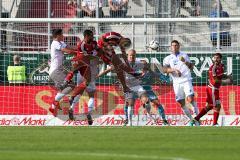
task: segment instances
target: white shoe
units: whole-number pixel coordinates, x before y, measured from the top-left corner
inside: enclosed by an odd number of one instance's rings
[[[200,126],[200,122],[194,119],[194,122],[195,126]]]
[[[218,124],[216,124],[212,126],[218,127],[221,125]]]
[[[200,126],[200,121],[198,121],[194,119],[190,121],[189,126],[194,126],[192,125],[199,126]]]

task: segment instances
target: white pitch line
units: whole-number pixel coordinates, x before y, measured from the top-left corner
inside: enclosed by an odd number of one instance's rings
[[[61,154],[65,155],[66,154],[71,154],[87,156],[91,156],[108,157],[120,157],[124,158],[139,159],[157,160],[190,160],[185,158],[179,157],[167,157],[153,156],[149,155],[147,156],[143,155],[129,154],[120,154],[112,153],[114,154],[108,153],[96,153],[88,152],[90,153],[86,152],[50,152],[51,153]],[[50,153],[48,152],[46,152],[48,153]]]
[[[190,159],[179,157],[167,157],[153,156],[149,155],[147,156],[143,155],[131,154],[125,154],[107,153],[102,153],[86,152],[82,152],[64,151],[55,151],[57,152],[51,151],[39,151],[29,150],[30,151],[23,150],[13,150],[1,151],[0,149],[0,152],[26,152],[30,153],[29,152],[46,154],[50,154],[67,155],[71,155],[84,156],[88,156],[105,157],[119,157],[124,158],[139,159],[156,160],[190,160]]]

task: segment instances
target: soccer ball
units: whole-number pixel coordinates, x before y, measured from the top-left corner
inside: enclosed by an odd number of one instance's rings
[[[159,46],[159,42],[155,40],[152,40],[149,44],[149,48],[153,50],[158,50]]]

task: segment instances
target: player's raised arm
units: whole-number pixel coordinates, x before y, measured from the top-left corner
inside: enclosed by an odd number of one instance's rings
[[[66,53],[69,54],[74,54],[74,56],[77,52],[78,51],[74,49],[67,46],[66,48],[62,48],[61,51]]]
[[[181,76],[181,72],[178,70],[167,66],[163,66],[162,68],[163,72],[168,74],[171,73],[175,73],[180,77]]]

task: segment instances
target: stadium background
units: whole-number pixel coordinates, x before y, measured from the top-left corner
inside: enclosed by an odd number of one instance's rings
[[[47,72],[39,73],[39,67],[47,67],[47,62],[49,58],[50,31],[47,23],[1,23],[1,43],[0,66],[1,78],[0,101],[3,107],[0,108],[1,115],[44,115],[48,114],[47,109],[55,92],[53,88],[48,85],[48,77]],[[137,50],[139,58],[146,58],[154,64],[161,64],[163,59],[169,53],[169,45],[172,39],[176,39],[180,41],[181,45],[181,50],[189,54],[196,66],[193,72],[195,90],[197,94],[197,101],[200,109],[205,105],[205,86],[207,82],[207,70],[211,62],[211,54],[221,47],[219,46],[212,46],[210,38],[210,32],[207,23],[201,22],[180,22],[172,23],[164,22],[162,23],[102,23],[86,23],[82,24],[76,23],[53,23],[49,26],[51,30],[58,27],[63,28],[66,36],[66,42],[73,46],[82,35],[82,31],[91,26],[95,26],[97,35],[110,31],[119,31],[124,35],[131,38],[133,42],[133,48]],[[196,15],[196,6],[193,5],[194,0],[186,0],[186,4],[182,5],[173,0],[151,0],[147,1],[141,0],[130,0],[128,6],[127,18],[202,18],[207,17],[212,9],[213,0],[205,0],[199,1],[201,8],[200,15]],[[76,5],[68,5],[68,0],[2,0],[2,18],[76,18],[79,11]],[[221,112],[222,115],[239,115],[240,110],[239,85],[239,72],[240,68],[239,61],[239,29],[240,23],[231,23],[231,30],[230,28],[232,46],[222,46],[221,51],[224,56],[223,60],[226,67],[226,72],[233,75],[234,83],[230,86],[223,86],[220,93],[222,98],[223,108]],[[123,103],[122,94],[119,88],[112,84],[116,81],[113,75],[108,75],[98,79],[99,89],[96,95],[96,113],[102,115],[123,114]],[[19,54],[23,64],[27,66],[28,83],[21,86],[13,86],[8,84],[6,73],[7,66],[12,63],[12,58],[14,54]],[[174,95],[170,86],[159,86],[155,85],[155,90],[164,106],[167,114],[174,115],[178,115],[182,114],[180,108],[176,105]],[[224,10],[230,14],[230,17],[239,17],[240,13],[240,4],[239,0],[221,1]],[[148,50],[146,46],[154,39],[160,42],[160,48],[159,52],[153,52]],[[78,108],[76,108],[76,113],[83,113],[86,108],[87,97],[83,96]],[[109,8],[105,0],[103,6],[104,18],[109,18]],[[135,108],[135,114],[138,113],[138,102]],[[63,100],[62,105],[67,106],[67,100]],[[67,57],[65,63],[71,58]],[[155,109],[152,113],[156,113]]]

